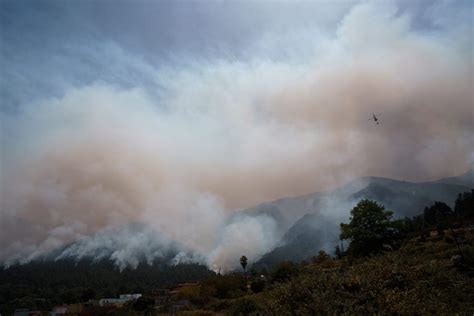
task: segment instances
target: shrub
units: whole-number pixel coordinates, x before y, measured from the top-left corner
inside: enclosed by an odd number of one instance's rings
[[[244,298],[237,300],[233,305],[231,312],[232,315],[247,315],[258,312],[260,309],[259,305],[256,302],[256,301],[250,298]]]
[[[205,281],[202,285],[208,288],[212,295],[218,298],[222,299],[236,297],[243,295],[242,288],[245,288],[245,281],[241,274],[235,273],[230,273],[232,274],[220,275],[212,277]]]
[[[466,266],[472,269],[474,269],[474,247],[469,245],[463,247],[462,251],[464,259],[464,262]]]
[[[320,252],[319,250],[318,256],[314,256],[312,259],[312,262],[316,264],[322,263],[327,261],[331,259],[331,258],[325,251],[321,250]]]
[[[265,280],[261,279],[263,278],[259,278],[257,279],[252,281],[250,285],[252,292],[257,293],[262,292],[265,287]]]
[[[290,261],[284,261],[277,265],[275,269],[272,271],[271,278],[272,282],[285,282],[295,276],[299,273],[299,269],[298,265]]]

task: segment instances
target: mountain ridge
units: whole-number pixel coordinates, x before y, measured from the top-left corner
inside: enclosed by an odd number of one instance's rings
[[[440,200],[452,205],[458,193],[470,190],[474,183],[473,179],[474,171],[471,169],[456,177],[443,178],[435,181],[413,182],[373,176],[356,178],[332,190],[282,198],[272,201],[261,203],[252,208],[245,209],[235,213],[228,218],[229,223],[241,216],[267,216],[276,222],[275,242],[273,248],[257,259],[257,264],[270,265],[274,262],[285,260],[304,260],[321,250],[332,251],[338,241],[339,223],[348,221],[350,209],[362,198],[369,198],[375,200],[394,212],[396,218],[418,215],[424,208],[436,200]],[[85,259],[89,257],[100,258],[109,258],[115,261],[122,269],[126,266],[137,266],[141,261],[150,262],[158,258],[170,262],[205,262],[199,255],[139,223],[130,224],[101,231],[54,250],[37,258],[39,260],[53,260],[69,258]],[[144,245],[144,249],[135,249],[132,245]],[[123,242],[131,238],[137,242],[131,243]],[[107,247],[99,247],[95,245],[107,245]]]
[[[367,198],[375,200],[394,212],[394,218],[411,217],[422,212],[424,207],[438,201],[443,201],[453,207],[457,194],[468,191],[474,187],[473,177],[474,171],[471,169],[456,177],[443,178],[435,181],[413,182],[380,177],[363,177],[355,179],[331,191],[319,194],[319,200],[313,199],[314,210],[304,214],[294,221],[282,235],[280,240],[275,248],[262,256],[254,265],[270,267],[275,263],[285,260],[292,260],[299,261],[308,259],[320,250],[332,252],[338,241],[339,223],[348,220],[350,210],[360,199]],[[336,203],[325,203],[325,200],[336,200]],[[307,198],[307,194],[303,198]]]

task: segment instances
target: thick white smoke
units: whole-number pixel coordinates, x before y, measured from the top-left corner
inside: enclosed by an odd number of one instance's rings
[[[155,69],[137,57],[136,61],[148,74],[156,88],[124,88],[104,81],[70,90],[62,97],[33,102],[22,107],[20,113],[3,116],[0,252],[0,259],[7,263],[24,262],[79,239],[79,243],[62,254],[79,257],[114,248],[111,257],[121,266],[135,266],[141,257],[150,262],[175,244],[192,252],[209,266],[229,268],[238,265],[238,259],[243,253],[254,260],[276,245],[279,235],[275,220],[266,215],[229,217],[232,211],[284,196],[308,193],[334,186],[352,177],[371,174],[416,180],[459,174],[468,168],[474,149],[472,31],[439,23],[439,30],[425,33],[411,29],[411,18],[384,4],[365,3],[354,7],[341,22],[336,33],[317,38],[320,43],[304,61],[292,56],[277,62],[258,56],[248,61],[200,61],[187,68]],[[146,224],[149,230],[141,233],[115,233],[112,241],[105,234],[131,222]],[[373,112],[380,114],[381,125],[377,126],[367,120]],[[268,34],[262,41],[275,41]],[[134,62],[133,56],[127,56],[126,62]]]

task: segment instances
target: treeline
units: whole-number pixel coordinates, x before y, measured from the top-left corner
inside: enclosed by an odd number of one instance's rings
[[[423,213],[412,218],[407,217],[403,219],[393,220],[393,212],[385,210],[383,206],[374,201],[366,199],[360,201],[351,211],[350,223],[341,223],[341,229],[340,240],[349,242],[348,250],[344,251],[343,244],[336,246],[335,254],[339,257],[348,254],[355,256],[364,256],[379,253],[384,250],[398,249],[403,241],[408,237],[419,235],[426,237],[432,229],[436,229],[440,234],[444,234],[444,230],[462,225],[464,221],[470,221],[474,219],[474,189],[469,192],[459,193],[455,201],[454,211],[445,203],[437,200],[433,205],[424,207]]]
[[[117,267],[112,261],[106,260],[95,262],[88,260],[82,260],[78,262],[71,260],[61,260],[57,261],[36,261],[22,265],[16,265],[9,268],[0,270],[0,313],[4,314],[17,308],[26,308],[44,310],[48,310],[55,305],[85,302],[90,299],[111,298],[116,297],[120,294],[131,293],[149,293],[159,288],[172,287],[179,283],[189,281],[200,281],[210,277],[215,274],[205,266],[197,264],[183,264],[172,266],[159,262],[149,265],[145,263],[141,264],[135,269],[128,268],[120,272]]]

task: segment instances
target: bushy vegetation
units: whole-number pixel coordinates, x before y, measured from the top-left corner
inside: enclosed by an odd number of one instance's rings
[[[211,282],[203,283],[202,287],[217,286],[216,279],[228,284],[228,293],[234,293],[218,299],[216,295],[210,296],[206,303],[199,306],[199,310],[203,310],[232,315],[304,315],[329,314],[472,314],[474,310],[474,247],[466,244],[462,250],[466,260],[460,265],[454,260],[459,254],[457,247],[444,239],[451,234],[447,232],[445,237],[441,236],[430,237],[424,242],[420,242],[418,237],[405,240],[399,249],[368,257],[355,257],[347,255],[340,259],[333,258],[323,252],[313,258],[313,262],[305,264],[283,262],[274,269],[265,280],[265,288],[257,293],[244,291],[232,292],[232,286],[242,289],[242,281],[232,285],[230,280],[236,278],[236,274],[217,276]],[[474,237],[472,233],[468,237],[471,243]]]
[[[474,310],[474,246],[474,232],[460,228],[453,229],[456,220],[464,221],[465,217],[457,215],[445,204],[439,201],[425,208],[423,214],[411,218],[392,220],[392,214],[374,201],[363,200],[351,211],[351,221],[347,224],[341,224],[341,239],[351,242],[346,252],[338,246],[338,254],[333,258],[323,251],[312,258],[311,263],[282,262],[263,278],[255,278],[250,283],[261,282],[261,288],[249,292],[242,289],[242,281],[234,284],[243,291],[235,292],[227,291],[235,295],[218,298],[214,294],[198,309],[233,315],[300,315],[335,314],[472,314]],[[215,278],[229,281],[237,275],[215,276]],[[464,237],[463,245],[459,245],[456,238],[461,232]],[[469,201],[470,195],[460,195],[459,201]],[[215,287],[218,283],[205,285]],[[473,225],[468,220],[465,225]]]
[[[416,241],[412,240],[398,250],[381,255],[352,261],[347,258],[340,260],[332,260],[323,264],[311,264],[303,267],[299,275],[284,283],[277,283],[260,296],[255,297],[266,314],[279,315],[350,314],[439,314],[472,313],[474,309],[474,280],[458,270],[450,258],[458,252],[453,246],[441,241],[429,242],[422,245],[416,245]]]
[[[303,315],[328,314],[469,314],[474,312],[474,284],[473,279],[466,270],[460,269],[451,258],[458,254],[457,248],[443,239],[433,237],[422,243],[416,238],[408,240],[397,250],[375,256],[355,258],[347,255],[342,259],[336,259],[324,254],[316,257],[312,263],[304,264],[285,262],[280,264],[265,281],[265,289],[257,293],[242,291],[243,277],[239,283],[236,274],[216,276],[201,285],[201,289],[220,286],[227,283],[227,295],[211,295],[206,302],[196,307],[199,311],[206,310],[216,313],[235,315]],[[474,252],[472,246],[464,246],[463,251],[466,257]],[[237,292],[230,290],[234,286],[238,288]]]

